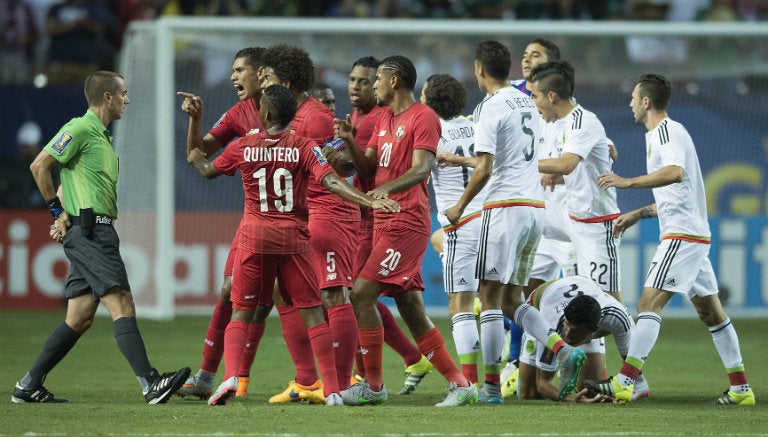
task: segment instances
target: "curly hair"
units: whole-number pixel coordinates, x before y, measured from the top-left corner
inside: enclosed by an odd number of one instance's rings
[[[436,74],[429,77],[426,81],[426,89],[423,91],[426,99],[426,105],[433,109],[442,119],[446,120],[459,116],[465,105],[467,93],[465,89],[460,82],[453,77],[447,74]]]
[[[314,65],[308,53],[303,49],[299,47],[285,44],[276,44],[265,50],[262,56],[265,65],[272,68],[281,81],[289,81],[292,90],[299,92],[305,92],[310,90],[314,83],[315,72]]]
[[[286,126],[291,122],[294,117],[297,110],[297,103],[294,94],[288,88],[278,85],[270,85],[264,90],[263,95],[269,102],[276,112],[278,121],[281,125]]]

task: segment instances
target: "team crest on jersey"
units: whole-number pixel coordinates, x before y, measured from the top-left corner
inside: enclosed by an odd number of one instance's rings
[[[315,154],[316,158],[321,165],[326,165],[328,162],[321,149],[320,148],[320,147],[315,146],[317,147],[312,147],[312,152]]]
[[[398,142],[405,134],[405,128],[403,125],[399,125],[401,126],[398,126],[395,136]]]
[[[63,152],[68,146],[72,140],[73,136],[67,132],[63,132],[54,142],[51,146],[52,149],[59,154],[62,154]]]
[[[258,128],[254,128],[250,130],[246,133],[246,136],[254,135],[259,133],[260,131],[260,129]]]

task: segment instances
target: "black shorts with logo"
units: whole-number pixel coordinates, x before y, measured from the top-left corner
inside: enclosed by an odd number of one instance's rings
[[[92,292],[94,302],[104,296],[111,288],[116,286],[127,291],[130,291],[125,265],[119,251],[119,238],[115,229],[112,225],[102,224],[95,224],[89,237],[84,236],[81,225],[73,225],[68,231],[63,240],[64,252],[70,263],[68,276],[66,281],[65,296],[68,299],[80,296]]]

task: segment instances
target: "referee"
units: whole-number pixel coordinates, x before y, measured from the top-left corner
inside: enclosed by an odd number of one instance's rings
[[[103,303],[113,319],[114,335],[119,348],[131,366],[142,388],[147,404],[165,403],[189,375],[189,367],[161,375],[150,365],[135,317],[135,308],[124,264],[119,251],[119,239],[113,226],[117,215],[116,188],[118,172],[118,160],[111,143],[111,135],[107,128],[110,122],[120,119],[129,102],[125,81],[119,74],[100,70],[86,78],[84,89],[89,108],[84,116],[71,119],[43,149],[29,167],[53,217],[52,237],[63,243],[65,253],[70,263],[65,290],[67,301],[66,318],[49,336],[33,365],[15,387],[11,400],[15,403],[54,403],[67,402],[42,387],[45,377],[67,354],[92,324],[99,302]],[[60,177],[62,183],[64,206],[57,196],[51,177],[51,170],[57,164],[61,166]]]

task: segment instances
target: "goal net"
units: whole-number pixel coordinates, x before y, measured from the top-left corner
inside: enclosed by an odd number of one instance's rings
[[[670,116],[686,125],[695,140],[707,184],[713,239],[711,257],[723,288],[730,289],[729,304],[732,308],[768,314],[763,296],[768,295],[768,280],[761,280],[764,266],[768,266],[768,252],[762,245],[765,222],[766,120],[768,95],[768,27],[748,24],[724,24],[605,22],[492,21],[196,18],[186,17],[132,23],[127,32],[118,70],[126,77],[131,103],[122,120],[116,123],[114,141],[120,160],[119,206],[122,247],[140,316],[170,318],[176,313],[208,312],[217,297],[228,248],[242,213],[243,199],[240,177],[203,180],[185,161],[187,119],[175,91],[189,91],[204,98],[204,134],[237,99],[229,78],[234,55],[240,48],[285,43],[303,46],[313,58],[317,78],[335,89],[338,117],[351,112],[346,89],[348,71],[355,60],[368,54],[380,59],[397,53],[412,59],[418,72],[417,92],[430,74],[449,73],[464,83],[468,91],[467,114],[482,97],[473,75],[474,48],[481,40],[494,39],[504,42],[512,52],[512,80],[521,76],[519,60],[526,45],[536,37],[553,40],[576,71],[576,97],[581,104],[598,115],[620,153],[613,171],[626,177],[645,173],[643,128],[635,124],[628,106],[632,87],[641,73],[661,73],[674,82]],[[658,239],[658,229],[650,222],[629,231],[621,243],[622,283],[627,306],[633,307]],[[424,260],[425,302],[433,309],[447,309],[438,256],[430,248]],[[621,211],[628,211],[653,202],[649,190],[631,190],[618,193]],[[672,310],[688,303],[673,301]]]

